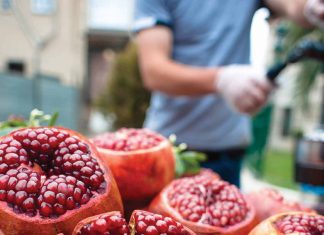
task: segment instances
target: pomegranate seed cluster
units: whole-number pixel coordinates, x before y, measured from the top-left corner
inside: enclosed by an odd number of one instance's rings
[[[323,235],[324,233],[324,218],[321,216],[312,215],[306,214],[297,214],[295,215],[289,215],[282,218],[278,221],[277,220],[276,225],[280,232],[284,234],[290,234],[294,233],[304,235]]]
[[[122,218],[120,214],[115,214],[117,215],[103,215],[99,217],[94,221],[83,226],[77,234],[78,235],[129,235],[130,233],[128,226],[125,219],[123,218]]]
[[[189,233],[183,226],[183,225],[177,222],[171,218],[169,217],[164,217],[158,214],[154,214],[149,212],[143,211],[138,211],[134,214],[135,220],[135,234],[153,235],[166,234],[188,235]]]
[[[30,216],[34,216],[38,213],[44,217],[56,217],[63,214],[68,210],[71,210],[85,204],[97,193],[103,192],[106,186],[102,172],[95,158],[91,157],[91,153],[88,145],[75,136],[71,136],[68,132],[54,128],[41,128],[26,129],[20,130],[0,141],[0,201],[6,201],[11,208],[18,213],[24,213]]]
[[[227,182],[216,179],[208,178],[205,174],[192,177],[188,177],[174,181],[172,185],[172,189],[168,191],[167,197],[171,207],[178,211],[184,219],[194,222],[220,227],[226,227],[234,225],[244,220],[247,216],[249,212],[248,205],[236,186],[232,185]]]
[[[156,133],[151,131],[147,129],[136,129],[132,128],[128,129],[127,128],[123,128],[113,133],[106,133],[93,138],[93,142],[98,146],[102,148],[118,151],[131,151],[143,149],[148,149],[159,145],[165,138]]]

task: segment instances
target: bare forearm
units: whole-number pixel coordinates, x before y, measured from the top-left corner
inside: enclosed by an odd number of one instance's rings
[[[184,95],[193,96],[202,95],[206,94],[213,93],[215,89],[214,81],[217,73],[217,69],[213,68],[207,68],[195,67],[181,64],[169,59],[165,60],[153,62],[152,60],[149,64],[146,63],[141,66],[143,80],[147,88],[151,90],[164,92],[170,95]]]

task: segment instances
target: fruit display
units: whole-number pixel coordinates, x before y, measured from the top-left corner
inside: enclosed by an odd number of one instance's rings
[[[79,222],[74,231],[72,235],[90,235],[94,234],[99,235],[113,234],[120,235],[128,235],[132,234],[137,235],[141,234],[150,235],[156,235],[160,234],[169,235],[194,235],[194,233],[184,226],[178,222],[169,217],[165,217],[158,214],[151,213],[146,211],[139,210],[135,210],[132,214],[128,225],[125,219],[120,212],[115,211],[93,216]]]
[[[152,202],[149,207],[149,211],[171,217],[198,234],[221,234],[225,235],[234,234],[247,234],[256,224],[254,208],[250,204],[239,191],[237,187],[219,179],[220,178],[208,172],[206,173],[203,173],[196,176],[186,177],[175,180],[166,187],[163,190]]]
[[[109,169],[105,168],[98,157],[98,153],[95,147],[82,135],[74,131],[58,127],[34,127],[16,130],[7,135],[0,137],[0,228],[6,235],[17,234],[56,234],[61,232],[65,234],[71,234],[75,226],[79,221],[92,215],[110,211],[123,211],[120,195],[115,181]]]
[[[147,129],[131,129],[123,128],[113,133],[107,133],[97,136],[92,139],[93,143],[97,146],[101,159],[111,170],[116,180],[123,199],[125,201],[145,200],[150,199],[158,193],[169,183],[175,178],[175,161],[173,153],[172,146],[168,140],[162,136],[154,132]]]
[[[237,187],[221,179],[219,175],[211,170],[200,168],[200,162],[206,159],[203,154],[186,150],[186,145],[173,146],[174,141],[167,139],[159,134],[147,129],[121,129],[113,133],[104,133],[89,140],[77,132],[61,127],[39,126],[41,122],[56,119],[38,110],[34,110],[29,121],[14,121],[15,126],[5,124],[5,129],[0,136],[0,235],[55,235],[132,235],[260,235],[271,234],[322,235],[324,227],[323,217],[298,203],[285,200],[279,192],[273,189],[266,189],[243,195]]]
[[[273,215],[285,212],[294,211],[314,212],[313,210],[302,205],[300,203],[286,200],[276,189],[266,188],[261,190],[247,194],[246,197],[251,203],[255,209],[257,218],[259,222],[264,220]]]
[[[248,234],[251,235],[309,235],[324,235],[324,217],[320,215],[312,213],[302,212],[287,212],[285,213],[277,214],[265,220],[256,227]]]

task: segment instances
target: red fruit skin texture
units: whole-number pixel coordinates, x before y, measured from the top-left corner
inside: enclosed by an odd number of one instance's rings
[[[97,150],[93,144],[85,137],[79,133],[62,127],[45,127],[49,129],[53,128],[58,131],[67,133],[88,146],[92,157],[96,158],[98,164],[103,173],[104,180],[106,184],[105,190],[100,193],[95,192],[88,202],[75,209],[67,210],[63,215],[55,217],[46,217],[40,216],[39,211],[35,216],[30,216],[23,213],[17,213],[13,211],[13,208],[9,207],[6,201],[0,201],[0,228],[6,235],[27,235],[31,234],[36,235],[38,234],[43,235],[55,235],[61,233],[68,235],[71,234],[75,226],[79,221],[92,215],[110,211],[123,211],[123,207],[119,191],[116,183],[109,169],[104,166],[99,159]],[[24,128],[10,133],[8,136],[0,137],[0,143],[6,138],[11,138],[16,132],[25,130]],[[35,131],[39,128],[44,128],[42,127],[27,128]],[[39,170],[39,166],[33,169],[34,172]]]
[[[256,226],[248,235],[320,235],[324,234],[324,217],[315,213],[302,212],[298,211],[299,212],[287,212],[274,215],[266,219]],[[317,222],[310,225],[306,222],[303,222],[301,218],[308,218],[306,217],[316,218]],[[290,217],[296,217],[293,219],[289,219],[293,222],[288,223],[284,220]]]
[[[257,223],[255,216],[255,212],[253,207],[245,200],[248,211],[245,218],[238,223],[227,227],[216,226],[199,222],[193,222],[188,219],[184,218],[181,213],[171,206],[171,202],[168,197],[170,192],[174,192],[174,188],[186,181],[191,178],[196,177],[198,187],[191,190],[199,190],[200,186],[203,182],[209,181],[214,183],[218,181],[221,184],[227,185],[226,187],[232,188],[236,186],[230,185],[224,181],[220,181],[218,174],[213,174],[209,171],[202,171],[202,173],[196,176],[186,177],[173,181],[160,192],[158,196],[156,196],[149,206],[149,211],[166,216],[168,216],[174,219],[193,231],[195,233],[199,235],[247,235],[253,228]],[[194,202],[201,205],[208,202],[204,201],[202,204],[198,198],[198,202],[195,198],[191,198],[191,202],[187,203],[188,206],[192,202]],[[178,201],[179,205],[187,199]],[[243,195],[240,195],[241,199],[245,199]],[[197,218],[197,220],[201,220],[202,216]],[[202,194],[206,190],[201,189]],[[193,214],[192,210],[189,216]],[[187,192],[183,192],[184,195]],[[238,191],[236,189],[236,194]],[[189,191],[192,189],[188,189]]]
[[[110,168],[115,178],[123,200],[124,202],[131,201],[147,201],[153,198],[158,193],[170,182],[175,178],[175,161],[172,146],[167,139],[157,134],[161,140],[158,145],[144,149],[125,151],[117,151],[104,148],[97,146],[101,159],[106,166]]]
[[[160,215],[151,213],[146,211],[139,210],[135,210],[132,214],[128,225],[120,212],[115,211],[101,214],[90,217],[83,220],[78,223],[73,232],[72,235],[88,235],[92,234],[99,235],[109,234],[114,235],[138,235],[142,234],[149,235],[157,235],[161,234],[168,235],[196,235],[192,231],[179,223],[170,218],[164,217]]]
[[[299,202],[287,201],[276,189],[266,188],[261,190],[250,193],[246,195],[247,200],[249,200],[251,204],[255,209],[258,222],[262,221],[273,215],[281,213],[293,211],[297,211],[310,212],[315,213],[315,211],[302,205]]]

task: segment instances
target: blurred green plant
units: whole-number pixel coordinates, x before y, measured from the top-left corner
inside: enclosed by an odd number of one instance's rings
[[[49,126],[53,126],[56,122],[59,114],[56,112],[52,115],[46,114],[42,111],[37,109],[33,109],[30,114],[29,120],[25,120],[24,118],[17,116],[13,115],[9,117],[7,121],[0,122],[0,136],[2,136],[7,134],[14,130],[25,127],[34,127],[44,125]]]
[[[278,61],[283,60],[292,49],[302,40],[309,39],[316,40],[322,42],[324,41],[324,35],[322,30],[316,28],[310,29],[306,29],[290,21],[286,20],[282,20],[278,25],[276,29],[277,42],[274,48],[275,56],[275,60]],[[308,105],[309,95],[317,75],[323,68],[323,63],[313,60],[304,60],[297,63],[300,69],[297,75],[294,92],[294,99],[296,103],[299,106],[304,109],[307,109]]]
[[[269,104],[256,115],[253,119],[252,127],[253,135],[253,141],[248,150],[246,161],[247,164],[257,176],[262,177],[267,166],[264,157],[266,153],[266,148],[270,132],[271,126],[273,108],[273,104]],[[276,41],[273,49],[274,51],[274,63],[285,60],[290,52],[292,51],[301,40],[309,39],[323,41],[324,39],[324,35],[322,31],[318,29],[305,29],[288,20],[281,20],[279,24],[275,27]],[[308,107],[308,99],[310,91],[314,83],[316,76],[321,71],[321,63],[314,60],[303,60],[297,63],[300,69],[297,75],[296,81],[294,85],[294,95],[293,99],[296,107],[304,109]],[[300,138],[302,135],[302,130],[295,129],[294,138]]]
[[[113,114],[116,118],[113,125],[114,130],[123,127],[130,127],[137,128],[142,127],[146,111],[149,105],[150,96],[150,92],[144,88],[141,79],[138,65],[137,52],[135,44],[131,42],[126,46],[125,50],[118,54],[113,66],[112,74],[103,93],[99,97],[94,104],[104,115]]]

